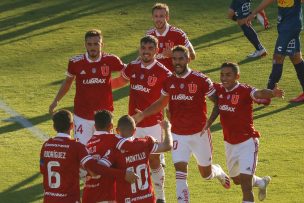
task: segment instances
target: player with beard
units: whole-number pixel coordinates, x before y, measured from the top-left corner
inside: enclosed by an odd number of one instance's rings
[[[129,115],[133,115],[136,113],[135,109],[143,110],[149,106],[158,99],[159,99],[161,90],[165,80],[172,74],[167,68],[155,59],[155,57],[158,51],[158,41],[156,37],[149,35],[144,37],[140,41],[140,49],[139,47],[140,60],[132,61],[122,72],[122,76],[119,78],[112,81],[113,86],[121,86],[130,82],[129,113]],[[147,136],[151,136],[157,140],[162,142],[162,129],[157,120],[163,120],[163,115],[162,111],[160,111],[146,118],[137,124],[135,135],[136,138],[141,138]],[[165,176],[164,169],[160,162],[160,154],[156,154],[152,153],[149,157],[149,162],[151,169],[155,192],[156,192],[157,202],[165,202],[164,183]]]
[[[229,178],[218,164],[212,165],[212,145],[211,136],[209,131],[202,133],[203,128],[207,119],[206,95],[212,101],[216,101],[215,92],[212,81],[206,76],[199,72],[191,70],[188,66],[190,59],[188,48],[179,45],[173,48],[173,63],[175,74],[170,77],[165,81],[162,89],[160,98],[142,112],[138,110],[137,114],[133,116],[137,123],[141,121],[145,118],[158,112],[164,108],[169,104],[169,109],[171,117],[173,140],[173,146],[172,157],[176,172],[176,193],[178,202],[186,202],[190,201],[187,180],[188,163],[192,152],[196,159],[201,176],[207,180],[217,178],[226,189],[230,188],[230,183]],[[214,107],[217,107],[216,102]]]
[[[60,101],[69,90],[74,80],[76,80],[76,92],[74,100],[74,120],[75,124],[74,135],[82,144],[86,144],[93,134],[94,130],[94,112],[100,110],[105,110],[114,111],[111,84],[111,73],[114,71],[120,71],[125,67],[121,60],[117,56],[103,52],[101,50],[103,46],[103,40],[100,30],[92,29],[85,34],[85,45],[87,52],[83,54],[72,57],[69,62],[66,74],[67,76],[49,108],[49,112],[52,113]]]
[[[180,29],[168,24],[169,18],[169,8],[167,4],[161,3],[156,3],[152,8],[152,18],[155,27],[147,31],[146,35],[152,35],[158,38],[158,42],[159,52],[156,57],[158,61],[159,61],[164,65],[171,71],[173,72],[174,68],[172,62],[172,48],[178,45],[182,45],[188,48],[190,52],[190,57],[193,61],[196,55],[194,49],[185,32]]]

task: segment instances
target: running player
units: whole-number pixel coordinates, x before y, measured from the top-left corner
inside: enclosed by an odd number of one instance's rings
[[[254,129],[253,120],[253,102],[257,99],[264,99],[276,97],[282,98],[285,93],[276,86],[273,90],[265,89],[259,90],[248,85],[239,83],[238,80],[240,76],[238,64],[228,62],[222,64],[221,69],[220,79],[222,83],[215,85],[216,92],[218,100],[218,109],[212,113],[204,129],[208,129],[219,114],[224,136],[226,155],[226,161],[230,176],[236,185],[241,185],[243,196],[243,203],[247,203],[254,202],[254,199],[252,187],[259,187],[258,199],[262,202],[266,197],[266,189],[271,179],[268,175],[262,178],[255,175],[256,168],[258,160],[259,139],[260,135],[259,132]]]

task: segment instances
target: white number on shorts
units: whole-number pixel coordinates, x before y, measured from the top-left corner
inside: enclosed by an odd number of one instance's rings
[[[139,176],[139,179],[137,179],[137,182],[131,184],[131,189],[132,193],[136,193],[137,191],[137,187],[140,190],[144,190],[148,189],[149,185],[148,180],[148,173],[147,164],[141,164],[136,167],[136,173],[134,169],[134,167],[130,167],[126,170],[134,172]],[[143,184],[142,171],[144,172],[145,180],[145,181]]]
[[[54,171],[52,171],[52,167],[59,167],[60,165],[61,164],[57,161],[50,161],[50,163],[49,161],[47,165],[48,177],[48,184],[50,188],[59,188],[60,184],[60,174],[58,172]],[[52,183],[52,177],[56,178],[55,179],[55,181],[56,182]]]
[[[175,140],[173,142],[173,150],[176,150],[178,146],[178,142],[179,141]]]
[[[78,128],[75,126],[77,128],[76,131],[77,133],[78,131],[81,135],[83,133],[83,129],[82,124],[78,126]]]

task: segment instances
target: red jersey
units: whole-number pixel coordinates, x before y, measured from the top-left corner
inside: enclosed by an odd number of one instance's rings
[[[40,157],[40,170],[43,175],[44,197],[44,203],[71,203],[80,202],[79,172],[80,164],[85,166],[86,162],[93,158],[88,154],[88,153],[83,145],[75,140],[71,139],[69,135],[61,133],[58,133],[57,137],[51,138],[45,142],[42,147]]]
[[[88,142],[86,146],[88,150],[92,157],[103,162],[106,162],[106,165],[109,166],[109,163],[107,163],[107,158],[113,151],[118,150],[123,150],[130,149],[127,151],[140,151],[144,149],[143,145],[136,144],[118,135],[108,133],[104,131],[96,131],[92,137]],[[83,192],[82,203],[94,203],[104,201],[108,201],[115,200],[115,178],[101,176],[91,177],[88,176],[85,185]]]
[[[111,83],[111,75],[112,71],[120,71],[124,68],[124,64],[122,62],[117,56],[105,53],[102,53],[101,57],[95,61],[91,61],[88,57],[88,53],[76,56],[70,59],[67,72],[67,76],[76,77],[76,92],[74,100],[74,111],[75,115],[85,119],[92,120],[94,119],[94,112],[98,110],[106,110],[113,111],[113,103]]]
[[[130,63],[122,72],[122,76],[126,79],[130,81],[130,87],[129,110],[129,115],[135,115],[135,109],[144,110],[157,100],[159,99],[161,90],[164,82],[172,73],[164,66],[156,60],[153,63],[146,67],[139,61],[135,61]],[[158,120],[162,120],[163,116],[162,111],[157,113],[146,118],[136,125],[139,127],[149,127],[157,124]]]
[[[254,129],[253,120],[253,105],[254,93],[256,89],[250,86],[243,84],[238,83],[232,90],[228,91],[220,84],[215,84],[216,93],[218,97],[218,105],[220,114],[220,118],[221,124],[223,128],[224,140],[231,144],[237,144],[245,141],[252,137],[260,137],[259,133]]]
[[[157,60],[167,67],[169,70],[173,72],[174,70],[172,62],[172,58],[165,58],[162,54],[163,50],[167,45],[171,48],[178,45],[182,45],[188,48],[190,47],[191,43],[188,38],[186,34],[182,30],[175,27],[167,24],[166,26],[166,30],[161,34],[158,32],[156,28],[153,28],[147,31],[146,35],[152,35],[156,37],[157,37],[158,41],[159,53],[157,56]]]
[[[116,185],[117,189],[116,198],[117,203],[133,203],[131,202],[140,203],[154,203],[156,202],[153,189],[150,172],[149,162],[149,158],[150,154],[156,152],[158,144],[153,141],[150,137],[144,138],[138,138],[134,139],[133,143],[137,143],[143,146],[145,146],[143,150],[137,152],[123,151],[116,150],[115,152],[110,154],[107,159],[110,167],[111,164],[116,168],[128,170],[135,172],[139,177],[139,178],[135,183],[131,184],[122,179],[117,181]]]
[[[166,80],[163,87],[162,91],[161,91],[164,96],[169,96],[169,111],[171,116],[172,132],[176,134],[183,135],[191,135],[200,132],[203,128],[205,124],[207,119],[206,96],[210,96],[214,94],[215,90],[212,82],[208,77],[201,73],[193,70],[188,70],[188,73],[182,77],[180,77],[173,75]]]

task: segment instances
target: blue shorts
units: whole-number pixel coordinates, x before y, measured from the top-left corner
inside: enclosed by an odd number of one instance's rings
[[[243,19],[249,16],[251,12],[250,10],[251,6],[251,0],[233,0],[230,6],[230,9],[234,10],[236,17],[238,20]]]
[[[295,29],[297,30],[279,31],[278,32],[278,37],[276,42],[275,49],[274,53],[287,56],[285,55],[291,56],[299,52],[300,52],[300,35],[301,29]]]

